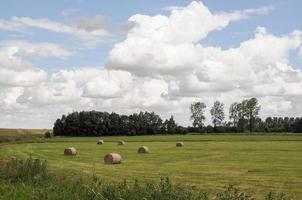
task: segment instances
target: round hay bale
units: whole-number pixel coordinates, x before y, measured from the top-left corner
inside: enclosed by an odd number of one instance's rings
[[[66,148],[64,151],[64,155],[76,155],[77,153],[76,149],[73,147],[68,147],[70,148]]]
[[[104,163],[107,164],[121,164],[122,158],[120,154],[116,153],[110,153],[106,155],[105,155],[104,159]]]
[[[120,145],[125,145],[125,142],[123,141],[118,141],[117,144]]]
[[[98,140],[97,144],[104,144],[104,141],[102,140]]]
[[[147,146],[143,146],[138,149],[138,153],[149,153],[149,148]]]
[[[184,142],[177,142],[176,145],[176,147],[184,147]]]

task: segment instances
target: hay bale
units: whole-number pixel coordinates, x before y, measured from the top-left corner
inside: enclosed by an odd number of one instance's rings
[[[184,142],[177,142],[176,145],[176,147],[184,147]]]
[[[104,141],[102,140],[98,140],[97,144],[104,144]]]
[[[147,146],[143,146],[138,149],[138,153],[149,153],[149,148]]]
[[[106,155],[105,155],[104,159],[104,163],[107,164],[121,164],[122,158],[120,154],[116,153],[110,153]]]
[[[120,145],[125,145],[125,142],[123,141],[118,141],[117,144]]]
[[[76,155],[77,153],[76,149],[73,147],[68,147],[70,148],[66,148],[64,151],[64,155]]]

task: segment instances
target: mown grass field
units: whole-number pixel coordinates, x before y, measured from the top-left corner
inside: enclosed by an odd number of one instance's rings
[[[1,147],[0,158],[7,158],[13,157],[26,158],[30,155],[34,157],[47,160],[51,172],[63,171],[74,176],[83,176],[95,174],[103,179],[111,181],[133,180],[146,181],[157,181],[162,177],[169,177],[173,182],[185,185],[192,185],[208,191],[221,190],[226,184],[237,184],[244,189],[255,191],[261,194],[270,191],[285,192],[302,198],[302,136],[268,135],[270,136],[253,135],[185,135],[183,136],[146,136],[124,137],[110,137],[96,138],[92,137],[74,138],[57,137],[49,139],[43,139],[41,143],[10,144]],[[122,165],[103,165],[103,159],[105,153],[116,152],[122,154],[123,160]],[[67,157],[63,155],[64,148],[72,146],[77,148],[78,155],[74,157]],[[137,148],[143,144],[150,148],[150,154],[137,154]],[[175,148],[175,141],[185,141],[185,148]],[[127,145],[119,146],[115,143],[119,140],[124,140]],[[102,145],[96,145],[97,139],[103,139],[106,143]]]

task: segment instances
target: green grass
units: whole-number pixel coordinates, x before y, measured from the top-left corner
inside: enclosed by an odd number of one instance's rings
[[[96,138],[92,137],[76,138],[57,137],[49,139],[42,139],[46,143],[16,144],[1,146],[0,157],[5,158],[15,157],[26,158],[30,155],[34,157],[47,160],[50,170],[54,172],[63,170],[73,176],[82,176],[95,174],[105,180],[119,182],[125,179],[134,181],[136,179],[142,182],[155,181],[163,177],[169,177],[174,182],[197,187],[210,192],[220,190],[227,184],[237,184],[244,189],[257,192],[260,196],[271,190],[296,195],[298,199],[302,198],[301,186],[302,182],[302,136],[291,136],[271,135],[267,136],[255,135],[251,136],[245,135],[190,135],[178,136],[145,136],[123,137],[110,137]],[[104,155],[111,152],[116,152],[122,154],[123,160],[122,165],[103,165],[103,159]],[[78,151],[78,155],[74,157],[67,157],[63,155],[64,147],[75,146]],[[143,144],[150,148],[151,153],[146,155],[137,154],[137,148]],[[175,141],[185,141],[185,148],[175,148]],[[122,139],[127,142],[125,146],[117,146],[115,142]],[[106,143],[102,145],[96,145],[97,139],[103,139]]]

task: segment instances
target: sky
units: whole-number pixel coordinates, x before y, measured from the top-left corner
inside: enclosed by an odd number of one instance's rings
[[[142,0],[105,1],[93,0],[31,0],[25,1],[9,0],[0,0],[0,127],[13,128],[51,128],[55,120],[65,114],[75,111],[92,110],[114,112],[125,114],[141,111],[154,111],[165,119],[172,115],[180,125],[187,125],[191,124],[189,107],[192,102],[199,101],[205,102],[207,123],[211,122],[209,111],[215,100],[223,102],[225,106],[226,120],[228,120],[228,109],[231,103],[254,97],[258,99],[261,106],[260,116],[264,118],[270,116],[302,116],[302,14],[300,10],[302,2],[298,0],[281,0],[253,1],[231,0],[226,1],[216,0],[189,1],[183,0],[152,1]]]

